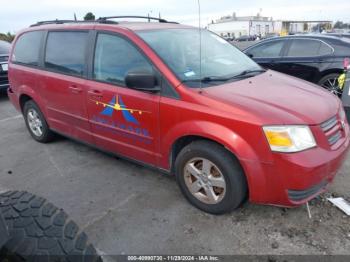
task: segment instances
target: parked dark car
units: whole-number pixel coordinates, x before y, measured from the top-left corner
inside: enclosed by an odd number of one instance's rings
[[[9,85],[8,78],[8,62],[10,47],[11,46],[8,42],[2,41],[0,41],[0,92],[2,92],[7,89]]]
[[[263,67],[291,75],[318,84],[335,94],[340,95],[341,91],[338,84],[338,77],[343,71],[345,62],[350,56],[350,40],[331,36],[319,35],[296,35],[294,36],[278,37],[262,41],[244,50],[245,53]]]

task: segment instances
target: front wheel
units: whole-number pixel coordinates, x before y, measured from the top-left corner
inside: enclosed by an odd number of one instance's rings
[[[340,74],[335,73],[324,76],[321,80],[317,83],[328,91],[339,97],[341,96],[342,92],[338,82],[338,77],[339,79]]]
[[[183,148],[176,159],[175,164],[175,172],[178,184],[182,192],[189,202],[198,208],[206,212],[214,214],[220,214],[229,212],[239,207],[246,198],[247,194],[247,185],[244,173],[237,159],[228,151],[222,146],[210,141],[195,141]]]

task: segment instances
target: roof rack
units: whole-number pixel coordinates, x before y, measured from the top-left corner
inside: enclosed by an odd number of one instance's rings
[[[117,24],[119,23],[110,19],[114,19],[135,18],[143,19],[147,19],[149,23],[152,20],[158,21],[160,23],[170,23],[179,24],[176,22],[168,21],[164,19],[147,16],[111,16],[109,17],[101,17],[96,20],[63,20],[55,19],[57,20],[40,21],[35,24],[31,25],[30,27],[40,26],[43,25],[56,24],[77,23],[96,23],[113,24]]]
[[[95,23],[99,21],[93,20],[63,20],[55,19],[57,20],[40,21],[35,24],[33,24],[29,27],[41,26],[41,25],[58,24],[75,23]],[[110,21],[112,23],[116,23],[118,22]]]
[[[160,23],[176,23],[177,25],[177,22],[168,21],[164,19],[160,18],[153,17],[147,16],[112,16],[108,17],[101,17],[96,20],[102,23],[106,22],[108,23],[110,19],[117,19],[132,18],[147,19],[149,23],[152,20],[158,21]]]

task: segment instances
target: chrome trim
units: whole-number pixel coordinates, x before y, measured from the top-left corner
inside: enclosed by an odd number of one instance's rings
[[[337,122],[337,117],[335,116],[326,121],[321,124],[321,129],[324,131],[322,132],[326,132],[331,129],[335,126],[336,126]]]

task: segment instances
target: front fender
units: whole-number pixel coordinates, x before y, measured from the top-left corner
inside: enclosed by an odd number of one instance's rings
[[[261,175],[261,172],[256,173],[251,170],[259,171],[259,167],[260,159],[252,146],[240,136],[230,129],[215,123],[204,121],[187,121],[177,125],[164,135],[162,141],[163,142],[162,147],[164,153],[163,161],[161,165],[167,169],[169,168],[169,159],[174,143],[179,139],[186,136],[197,136],[212,140],[224,146],[228,150],[236,156],[244,171],[248,184],[250,190],[260,185],[261,186],[266,184],[265,177]]]
[[[204,121],[187,121],[181,123],[177,125],[168,132],[163,137],[163,149],[168,152],[171,152],[172,147],[175,142],[182,137],[189,136],[198,136],[215,141],[225,147],[230,151],[240,160],[258,160],[258,157],[252,146],[251,146],[241,137],[232,130],[226,127],[212,122]]]

